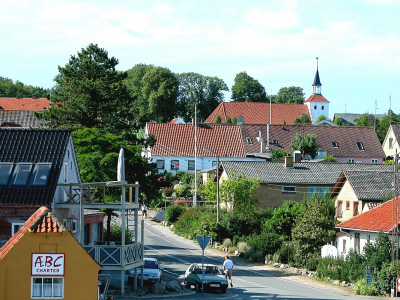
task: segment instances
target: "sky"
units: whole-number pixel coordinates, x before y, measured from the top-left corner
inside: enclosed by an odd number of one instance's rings
[[[400,92],[399,88],[400,68],[400,0],[256,0],[200,1],[174,0],[167,1],[139,0],[118,1],[88,0],[2,0],[0,11],[0,76],[29,85],[50,88],[54,86],[54,78],[58,73],[58,66],[65,66],[71,56],[93,43],[108,51],[109,55],[119,59],[118,70],[127,70],[140,63],[169,68],[174,73],[194,72],[207,76],[216,76],[224,80],[230,89],[237,73],[245,71],[263,85],[268,93],[276,94],[282,87],[301,86],[307,99],[311,94],[316,68],[316,57],[319,57],[319,70],[323,95],[330,101],[329,118],[335,113],[386,113],[390,106],[395,113],[400,114]],[[225,101],[230,101],[230,93],[226,93]]]

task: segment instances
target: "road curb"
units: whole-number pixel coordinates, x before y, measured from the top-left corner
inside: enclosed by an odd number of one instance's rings
[[[116,297],[112,298],[115,300],[132,299],[150,299],[169,298],[182,297],[196,294],[196,292],[195,291],[191,291],[188,293],[172,294],[156,295],[154,294],[141,296],[139,295],[132,295],[120,297]]]

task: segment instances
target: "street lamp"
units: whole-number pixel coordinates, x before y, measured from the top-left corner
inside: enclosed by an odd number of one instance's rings
[[[217,182],[217,223],[219,223],[219,157],[218,155],[216,156],[217,164],[216,168]],[[210,153],[214,153],[211,150],[203,147],[203,151],[204,150]]]

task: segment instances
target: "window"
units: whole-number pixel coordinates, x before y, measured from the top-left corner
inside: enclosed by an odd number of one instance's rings
[[[317,106],[315,104],[314,109],[317,109]]]
[[[356,143],[358,150],[362,151],[366,150],[365,149],[362,142],[356,142]]]
[[[392,149],[393,147],[393,138],[389,138],[389,149]]]
[[[378,164],[378,159],[372,159],[371,162],[373,164]]]
[[[18,164],[16,168],[15,175],[15,177],[13,185],[26,185],[28,181],[31,172],[32,166],[32,164]]]
[[[353,158],[349,158],[348,161],[348,163],[355,163],[355,160]]]
[[[31,298],[34,299],[43,299],[56,298],[60,299],[63,298],[64,286],[64,278],[60,277],[32,277]]]
[[[179,160],[171,160],[171,170],[179,170]]]
[[[346,201],[346,210],[349,210],[350,208],[350,201]]]
[[[254,144],[253,143],[250,137],[247,137],[246,139],[248,144],[250,145]]]
[[[343,239],[343,245],[342,252],[346,252],[346,239]]]
[[[331,141],[332,147],[335,148],[339,148],[339,146],[337,142],[335,141]]]
[[[337,204],[337,217],[341,218],[342,217],[343,209],[342,205],[342,201],[338,201]]]
[[[330,195],[331,189],[330,187],[309,187],[308,190],[308,198],[310,199],[313,194],[321,195],[326,194]]]
[[[321,110],[324,110],[324,106],[321,106]]]
[[[294,186],[283,186],[282,189],[282,193],[296,193],[296,187]]]
[[[12,231],[11,235],[13,236],[24,224],[25,223],[12,223]]]
[[[67,182],[68,174],[68,162],[64,162],[64,180],[65,184]]]
[[[353,216],[359,215],[358,214],[358,201],[354,201],[353,204]]]
[[[188,160],[188,170],[195,170],[195,160]]]
[[[35,176],[34,178],[33,185],[42,186],[46,185],[48,178],[49,173],[51,168],[51,164],[37,164],[35,170]]]
[[[279,144],[277,140],[275,139],[273,139],[273,145],[278,146]]]
[[[216,167],[217,165],[217,161],[212,161],[212,167]]]
[[[8,183],[11,172],[13,165],[12,163],[2,164],[4,163],[0,164],[0,185],[7,185]]]
[[[69,218],[67,219],[63,219],[63,224],[66,229],[73,233],[76,233],[77,231],[77,220],[75,219]]]
[[[156,160],[156,163],[157,169],[164,169],[165,167],[165,161],[163,160]]]

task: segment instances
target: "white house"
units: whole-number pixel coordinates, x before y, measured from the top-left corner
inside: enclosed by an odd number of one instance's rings
[[[393,157],[400,152],[400,146],[399,142],[400,132],[400,125],[391,125],[389,128],[383,143],[382,146],[385,153],[386,157]]]

